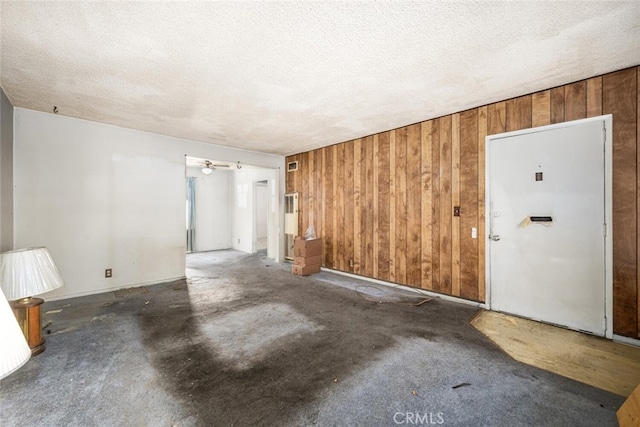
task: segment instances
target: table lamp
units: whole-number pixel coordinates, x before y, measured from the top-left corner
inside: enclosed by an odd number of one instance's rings
[[[48,292],[62,286],[63,281],[55,264],[48,250],[44,247],[36,247],[0,253],[0,287],[9,301],[19,325],[22,330],[31,350],[33,356],[45,351],[44,340],[41,333],[40,305],[45,301],[39,298],[32,298],[32,296]]]
[[[18,369],[27,362],[31,355],[31,351],[19,326],[2,291],[0,289],[0,347],[3,351],[0,351],[0,379],[4,378]]]

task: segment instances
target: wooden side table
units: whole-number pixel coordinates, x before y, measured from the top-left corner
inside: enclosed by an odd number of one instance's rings
[[[45,341],[41,333],[41,313],[40,306],[43,304],[44,300],[40,298],[27,298],[10,302],[11,307],[18,322],[24,334],[32,353],[32,357],[45,351]]]

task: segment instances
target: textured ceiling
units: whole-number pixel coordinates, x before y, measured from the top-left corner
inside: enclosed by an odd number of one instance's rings
[[[640,64],[640,1],[501,1],[491,2],[470,0],[458,2],[433,1],[411,2],[99,2],[0,2],[0,83],[15,106],[49,112],[57,105],[59,114],[158,133],[275,154],[290,154],[332,144],[627,67]]]

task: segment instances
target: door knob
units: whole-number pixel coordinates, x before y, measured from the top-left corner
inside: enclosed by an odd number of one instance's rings
[[[490,236],[491,240],[495,241],[499,241],[500,240],[500,236],[498,235],[492,235]]]

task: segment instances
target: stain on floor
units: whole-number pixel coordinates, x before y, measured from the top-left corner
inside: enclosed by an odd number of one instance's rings
[[[179,426],[244,425],[285,426],[314,425],[389,426],[430,413],[448,425],[616,425],[615,410],[623,402],[619,396],[514,361],[467,323],[477,310],[473,307],[435,299],[420,305],[406,304],[406,299],[382,303],[361,296],[367,283],[351,279],[351,287],[339,286],[326,280],[291,275],[289,264],[277,264],[263,257],[230,250],[188,255],[187,281],[147,286],[148,293],[115,300],[112,293],[45,303],[50,310],[68,304],[52,321],[47,350],[0,384],[1,425],[174,425]]]

